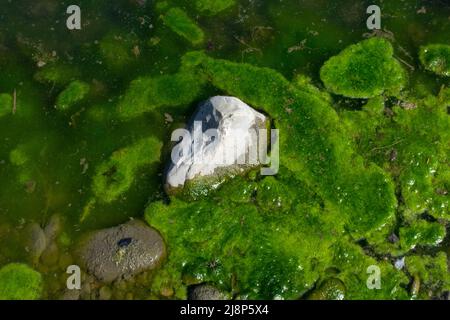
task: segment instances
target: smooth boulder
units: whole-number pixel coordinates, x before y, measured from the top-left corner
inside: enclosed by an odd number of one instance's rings
[[[106,282],[129,278],[138,273],[153,269],[157,267],[165,255],[165,245],[163,239],[157,231],[140,221],[134,220],[130,222],[111,228],[98,231],[85,239],[80,253],[80,257],[87,271],[101,281]]]
[[[250,168],[261,166],[260,147],[266,147],[267,141],[267,128],[268,120],[266,116],[258,112],[236,97],[217,96],[209,99],[200,105],[188,124],[188,128],[172,134],[172,140],[180,140],[173,150],[170,164],[165,177],[166,190],[171,191],[183,188],[187,182],[202,179],[211,183],[215,183],[223,177],[239,174]]]

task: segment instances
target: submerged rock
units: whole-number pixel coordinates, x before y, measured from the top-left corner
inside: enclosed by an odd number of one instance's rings
[[[225,177],[241,173],[250,168],[260,165],[259,149],[260,143],[260,130],[267,128],[267,118],[237,98],[233,97],[216,96],[201,104],[189,123],[188,131],[181,131],[173,136],[174,139],[183,138],[174,148],[172,152],[172,161],[166,174],[166,188],[169,193],[179,188],[185,187],[186,182],[203,180],[210,185],[218,184]]]
[[[42,254],[45,250],[47,246],[47,241],[46,236],[43,230],[38,223],[33,223],[28,225],[25,231],[29,236],[27,241],[26,248],[33,263],[37,263]]]
[[[118,279],[128,278],[141,272],[155,268],[165,255],[165,246],[162,238],[157,231],[150,227],[139,221],[132,221],[125,224],[115,227],[98,231],[88,238],[82,247],[80,257],[88,272],[103,282],[111,282]]]
[[[206,284],[201,284],[199,285],[193,286],[188,289],[188,299],[191,300],[228,300],[228,296],[213,286]]]

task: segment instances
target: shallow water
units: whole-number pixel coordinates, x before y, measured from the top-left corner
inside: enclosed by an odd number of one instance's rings
[[[209,56],[271,68],[280,72],[289,80],[299,73],[307,75],[320,86],[319,70],[325,61],[349,45],[368,37],[365,9],[374,1],[330,1],[320,0],[240,1],[229,10],[212,17],[200,16],[187,1],[170,1],[186,9],[205,33],[205,44],[193,46],[164,26],[153,1],[122,0],[114,1],[77,0],[82,12],[82,30],[68,31],[65,25],[68,1],[5,1],[0,10],[0,92],[17,93],[16,114],[0,119],[0,237],[1,241],[0,264],[28,260],[24,244],[27,225],[34,221],[43,226],[56,214],[62,217],[67,244],[58,255],[70,257],[73,250],[71,244],[88,231],[118,225],[133,217],[141,217],[148,203],[165,198],[162,184],[163,162],[148,167],[137,176],[130,190],[113,204],[96,205],[85,222],[80,222],[81,213],[91,197],[91,183],[95,168],[114,152],[144,137],[155,136],[165,143],[169,141],[172,130],[188,119],[197,104],[164,110],[174,118],[174,124],[166,123],[164,114],[153,112],[131,121],[117,120],[112,111],[132,80],[142,76],[169,74],[177,71],[182,55],[193,49],[204,49]],[[393,39],[396,55],[410,74],[410,83],[420,82],[435,92],[449,81],[434,76],[419,67],[417,53],[420,46],[429,43],[449,43],[450,19],[450,3],[446,1],[379,1],[383,15],[382,24],[383,32]],[[35,80],[35,73],[54,61],[69,64],[79,75],[79,79],[91,84],[95,91],[72,113],[60,113],[54,107],[56,97],[62,88],[54,84],[44,84]],[[47,280],[46,297],[57,297],[62,286],[52,284],[54,277],[64,279],[62,262],[56,266],[37,265],[37,269],[43,271]],[[10,152],[18,146],[24,146],[30,161],[26,187],[18,181],[22,170],[10,163]],[[124,67],[115,64],[121,52],[114,49],[123,45],[129,58]],[[102,55],[99,50],[102,41],[108,34],[115,39]],[[145,289],[127,290],[140,298],[148,296]],[[336,108],[359,108],[341,102]],[[168,158],[166,150],[162,160]]]

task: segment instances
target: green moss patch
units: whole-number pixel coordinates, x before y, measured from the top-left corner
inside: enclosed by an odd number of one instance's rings
[[[328,90],[334,93],[354,98],[370,98],[381,94],[387,92],[392,94],[397,92],[405,85],[405,73],[398,61],[393,58],[393,49],[391,44],[386,40],[382,38],[372,38],[348,47],[343,50],[340,54],[329,59],[322,68],[320,74],[321,78]]]
[[[195,3],[197,10],[208,15],[215,15],[235,5],[235,0],[196,0]]]
[[[0,117],[7,115],[12,113],[13,105],[13,99],[11,95],[9,94],[3,93],[1,94],[0,95]]]
[[[81,81],[73,81],[58,95],[56,103],[56,108],[63,111],[71,108],[72,106],[81,101],[89,94],[90,88],[89,84]]]
[[[426,46],[421,47],[419,56],[421,62],[426,69],[435,73],[438,75],[449,77],[450,75],[450,45],[438,44],[431,44]]]
[[[39,299],[41,295],[43,282],[40,273],[39,273],[28,266],[24,264],[12,263],[2,267],[0,270],[0,300],[32,300]]]
[[[412,249],[418,245],[426,245],[435,246],[443,241],[446,233],[445,226],[438,223],[433,223],[419,220],[415,222],[411,225],[407,227],[400,228],[400,240],[402,248],[407,250]]]
[[[195,45],[202,43],[204,40],[204,33],[190,17],[186,13],[186,12],[179,8],[171,8],[163,15],[163,19],[165,24],[173,31],[180,36],[184,38],[190,42]]]

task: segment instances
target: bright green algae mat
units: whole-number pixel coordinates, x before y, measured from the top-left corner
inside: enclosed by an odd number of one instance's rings
[[[0,281],[8,284],[0,299],[58,298],[66,282],[65,267],[72,262],[78,238],[91,230],[118,225],[132,218],[141,218],[160,231],[166,242],[169,254],[164,264],[145,281],[138,278],[127,290],[137,298],[186,298],[188,285],[208,282],[235,298],[278,299],[400,299],[440,297],[450,286],[447,265],[450,175],[449,165],[450,145],[448,58],[448,9],[430,4],[425,15],[416,4],[392,3],[383,5],[383,31],[371,33],[365,28],[365,3],[350,1],[273,2],[182,0],[150,2],[128,1],[80,1],[86,23],[82,31],[68,33],[63,24],[65,7],[49,4],[32,6],[30,13],[34,28],[18,13],[31,8],[20,3],[5,5],[4,31],[0,35],[0,129],[3,139],[0,148],[0,241]],[[226,181],[215,192],[200,184],[178,197],[165,195],[162,185],[164,169],[170,154],[170,132],[184,126],[197,105],[209,96],[234,95],[270,117],[273,127],[280,129],[281,170],[275,177],[261,177],[257,171]],[[45,226],[55,212],[65,218],[64,230],[57,241],[60,249],[56,259],[31,260],[26,251],[26,224],[33,222]],[[369,266],[377,266],[381,273],[381,290],[367,288]],[[126,297],[120,284],[111,288],[114,297]],[[401,271],[393,265],[405,256]]]

